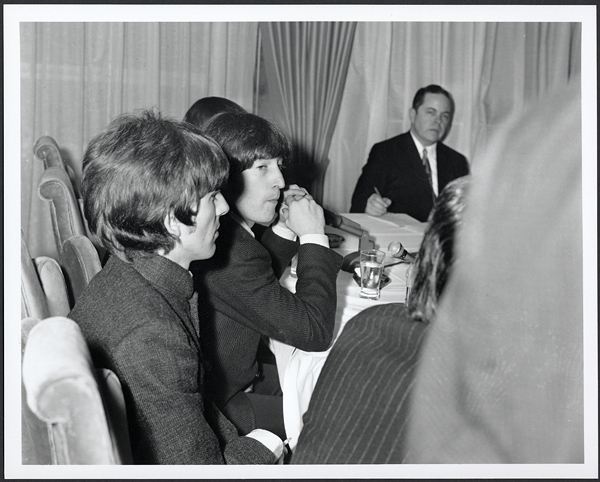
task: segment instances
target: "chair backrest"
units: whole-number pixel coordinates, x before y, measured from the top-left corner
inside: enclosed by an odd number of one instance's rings
[[[21,383],[21,407],[22,429],[22,465],[33,465],[31,464],[45,465],[52,464],[50,441],[47,424],[38,419],[29,408],[26,402],[26,391],[23,383]],[[30,330],[39,323],[41,319],[34,317],[29,317],[21,320],[21,362],[23,359],[27,340]]]
[[[36,142],[34,149],[35,154],[44,164],[45,168],[54,167],[58,167],[66,171],[66,166],[57,143],[51,136],[41,136]]]
[[[79,295],[87,285],[90,280],[101,268],[99,251],[89,239],[83,218],[69,178],[65,171],[55,166],[46,169],[41,177],[38,188],[40,198],[49,202],[54,236],[58,254],[59,262],[68,285],[71,307],[75,303]]]
[[[71,306],[73,306],[90,281],[101,269],[101,263],[96,249],[90,240],[85,236],[77,235],[66,240],[63,244],[62,266],[64,275],[66,280],[71,301]]]
[[[22,367],[22,378],[27,406],[31,413],[46,425],[47,434],[44,438],[37,431],[38,439],[24,438],[23,452],[29,448],[29,453],[24,455],[24,463],[36,464],[85,465],[89,464],[98,465],[132,463],[126,419],[125,405],[119,381],[113,373],[108,370],[95,371],[89,351],[80,329],[74,321],[64,317],[51,317],[37,323],[28,320],[22,322],[22,334],[25,344]]]
[[[66,283],[61,268],[54,259],[47,257],[38,257],[32,260],[22,232],[21,235],[21,318],[32,317],[43,318],[51,316],[65,316],[70,312],[70,307]]]
[[[79,192],[76,186],[75,177],[74,173],[71,167],[65,162],[58,145],[54,138],[50,136],[43,136],[39,138],[34,146],[34,154],[43,162],[45,170],[51,167],[56,167],[66,171],[71,181],[76,197],[79,198]]]
[[[41,199],[50,203],[50,210],[54,236],[59,257],[62,262],[63,243],[72,236],[81,235],[86,236],[87,234],[85,226],[78,202],[76,198],[72,183],[66,171],[58,167],[49,167],[43,172],[38,185],[38,194]]]

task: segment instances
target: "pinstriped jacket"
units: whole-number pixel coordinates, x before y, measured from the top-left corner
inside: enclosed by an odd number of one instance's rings
[[[313,393],[309,407],[303,418],[304,425],[292,458],[293,464],[402,464],[406,455],[406,431],[413,383],[421,346],[428,324],[412,320],[404,304],[387,304],[373,307],[363,311],[350,320],[331,351],[323,367]]]

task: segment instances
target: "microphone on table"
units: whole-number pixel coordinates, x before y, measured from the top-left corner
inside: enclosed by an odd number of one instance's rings
[[[353,273],[355,268],[360,264],[360,251],[364,249],[372,249],[373,244],[370,240],[368,232],[362,229],[361,225],[339,214],[323,209],[326,224],[359,237],[359,250],[345,256],[342,263],[341,270]]]
[[[328,225],[360,237],[367,232],[362,229],[361,225],[339,214],[323,209],[324,212],[325,222]]]
[[[392,257],[404,261],[408,263],[414,263],[416,258],[416,253],[409,253],[404,247],[400,241],[394,241],[389,244],[388,249],[388,254]]]

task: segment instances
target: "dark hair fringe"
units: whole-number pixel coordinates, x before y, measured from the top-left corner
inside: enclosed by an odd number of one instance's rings
[[[284,166],[290,161],[292,150],[291,143],[279,127],[269,121],[254,114],[246,113],[225,112],[213,117],[205,127],[205,133],[217,141],[223,149],[229,161],[231,177],[251,167],[256,160],[280,158]]]
[[[123,259],[129,259],[128,251],[153,253],[160,249],[168,252],[172,250],[177,240],[167,230],[163,220],[172,212],[180,222],[190,226],[194,225],[200,199],[208,193],[219,189],[228,177],[228,163],[220,147],[212,140],[202,135],[198,129],[187,123],[163,117],[158,111],[148,110],[138,114],[125,114],[118,117],[102,132],[91,141],[84,156],[83,165],[82,188],[85,214],[90,230],[105,248]]]

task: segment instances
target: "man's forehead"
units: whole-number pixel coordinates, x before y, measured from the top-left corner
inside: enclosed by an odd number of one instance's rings
[[[433,107],[441,111],[446,112],[450,112],[451,106],[449,99],[443,94],[431,93],[426,93],[423,100],[422,107]]]

